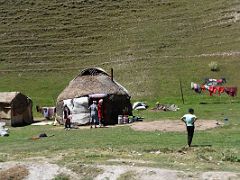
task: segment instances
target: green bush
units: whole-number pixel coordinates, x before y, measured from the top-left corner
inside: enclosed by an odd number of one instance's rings
[[[220,70],[219,67],[218,63],[214,61],[212,61],[209,65],[209,66],[212,72],[213,71],[219,71]]]

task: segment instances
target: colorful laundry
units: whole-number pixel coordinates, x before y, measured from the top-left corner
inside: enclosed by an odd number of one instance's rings
[[[197,84],[192,82],[191,84],[191,88],[194,89],[195,92],[197,93],[201,93],[202,90],[200,85]]]
[[[211,79],[207,78],[204,80],[204,84],[210,86],[215,86],[222,85],[226,83],[226,79],[225,78],[217,79]]]
[[[54,107],[44,107],[36,106],[37,112],[38,112],[42,113],[43,117],[47,119],[53,119],[55,116],[56,112],[56,108]]]
[[[192,89],[197,93],[205,92],[206,90],[208,91],[210,96],[213,96],[213,94],[218,94],[219,96],[223,93],[227,93],[228,95],[233,97],[237,95],[237,87],[230,87],[218,86],[227,82],[225,78],[220,78],[222,79],[205,79],[205,84],[200,84],[202,85],[196,84],[198,83],[191,82],[191,89]]]

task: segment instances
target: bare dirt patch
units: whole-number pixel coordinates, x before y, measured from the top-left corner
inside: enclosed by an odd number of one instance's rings
[[[0,164],[0,180],[23,180],[21,179],[30,180],[50,180],[60,174],[64,174],[70,177],[68,178],[71,179],[77,179],[78,176],[73,172],[65,167],[61,167],[56,164],[54,164],[47,162],[44,158],[42,159],[35,159],[34,161],[30,161],[14,162],[16,161],[2,162]]]
[[[204,180],[235,180],[239,179],[240,175],[239,173],[229,172],[196,172],[173,170],[156,168],[146,167],[130,166],[114,165],[110,166],[106,165],[99,165],[98,167],[103,169],[104,173],[103,174],[99,174],[95,179],[96,180],[100,180],[107,179],[116,180],[127,173],[128,173],[132,176],[127,178],[127,179],[131,179],[148,180],[150,179],[153,180],[195,180],[199,179]]]
[[[86,168],[97,169],[103,170],[99,172],[91,179],[98,180],[105,180],[109,179],[113,180],[122,179],[157,180],[196,180],[198,179],[211,180],[215,179],[220,180],[227,180],[229,179],[236,180],[240,178],[240,173],[232,172],[195,172],[165,169],[149,167],[146,165],[152,162],[147,161],[143,161],[124,159],[112,159],[111,161],[117,162],[121,164],[121,165],[106,165],[102,164],[94,165],[86,165],[85,164]],[[63,176],[70,180],[86,179],[85,173],[77,170],[73,171],[65,167],[61,167],[56,164],[50,163],[44,158],[38,158],[30,161],[14,162],[15,161],[7,162],[0,162],[0,180],[5,180],[9,179],[14,180],[18,180],[22,179],[29,180],[51,180],[56,177],[63,178]],[[130,162],[128,163],[122,166],[122,162]],[[140,163],[142,166],[138,166],[134,163]]]
[[[27,177],[29,173],[27,168],[24,166],[17,165],[17,166],[12,167],[2,171],[0,171],[0,180],[2,179],[3,180],[21,180]]]
[[[131,128],[138,131],[155,131],[172,132],[182,132],[186,131],[186,127],[184,123],[180,120],[161,120],[161,121],[143,122],[138,122],[131,125]],[[221,126],[221,125],[218,121],[214,120],[197,120],[195,123],[195,130],[205,130],[215,128]]]

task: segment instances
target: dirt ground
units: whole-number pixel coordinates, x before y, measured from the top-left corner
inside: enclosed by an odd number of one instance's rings
[[[28,180],[50,180],[57,176],[59,174],[64,174],[68,175],[71,179],[77,179],[78,176],[75,173],[68,169],[64,167],[59,167],[58,165],[50,163],[44,158],[41,159],[29,160],[21,162],[13,162],[15,161],[8,162],[4,162],[0,163],[0,174],[3,176],[0,176],[0,180],[17,180],[21,179]],[[13,170],[18,168],[19,169],[18,167],[20,167],[26,171],[13,171]]]
[[[107,126],[104,128],[111,128],[123,126],[129,126],[133,129],[139,131],[154,131],[173,132],[182,132],[186,131],[186,128],[184,123],[180,120],[159,120],[161,121],[142,122],[136,122],[128,124],[112,125]],[[216,120],[197,120],[195,123],[195,129],[196,131],[201,130],[205,130],[215,128],[223,125],[223,123],[219,122]],[[45,120],[47,121],[42,121],[37,123],[31,124],[34,125],[53,125],[53,121],[49,121]],[[77,129],[89,129],[89,126],[79,126],[81,127],[77,127]],[[59,128],[63,128],[63,126],[59,126]],[[57,128],[55,127],[54,127],[55,129]]]
[[[139,163],[132,160],[122,159],[114,159],[110,161],[114,161],[117,162],[121,165],[89,165],[89,168],[99,168],[103,170],[103,172],[93,179],[98,180],[116,180],[120,177],[127,179],[152,180],[198,180],[196,179],[205,180],[240,180],[240,173],[228,172],[198,172],[184,171],[154,168],[144,166],[145,162],[141,162],[142,166],[136,166],[135,163]],[[41,158],[43,159],[30,160],[22,162],[4,162],[0,163],[0,173],[1,175],[0,180],[4,180],[8,179],[15,180],[23,179],[28,180],[51,180],[58,176],[62,174],[66,175],[72,180],[84,179],[83,175],[74,173],[74,172],[64,167],[61,167],[55,164],[51,163],[47,159]],[[23,169],[16,172],[11,170],[19,169]],[[128,165],[122,165],[126,161]]]
[[[143,122],[138,122],[131,125],[131,128],[138,131],[156,131],[173,132],[181,132],[186,131],[186,128],[184,123],[180,120],[161,120],[161,121]],[[201,130],[205,130],[215,128],[221,126],[222,124],[215,120],[197,120],[195,123],[195,129],[196,131]]]

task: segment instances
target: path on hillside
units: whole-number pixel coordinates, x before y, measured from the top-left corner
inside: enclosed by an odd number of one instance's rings
[[[231,51],[229,52],[222,52],[210,53],[194,55],[186,56],[163,56],[157,57],[158,59],[165,58],[177,58],[184,59],[188,58],[205,57],[226,57],[234,56],[238,57],[240,56],[240,52],[236,51],[237,52]],[[18,69],[0,69],[0,72],[33,72],[31,71],[38,72],[59,71],[74,70],[80,69],[78,68],[80,67],[73,66],[69,66],[71,67],[66,67],[56,68],[58,67],[52,68],[54,67],[48,68],[30,68],[22,69],[24,68]],[[129,58],[131,59],[123,60],[105,61],[98,64],[94,64],[94,66],[100,66],[109,64],[113,64],[120,63],[138,61],[142,59],[142,60],[146,60],[146,58]],[[49,65],[51,64],[58,65],[56,64],[60,65],[63,63],[61,62],[58,63],[56,62],[52,63],[33,63],[30,65],[37,65],[35,66],[44,65]],[[26,64],[29,65],[29,64],[30,63]],[[155,57],[150,57],[153,58]],[[20,64],[23,65],[25,64]]]

